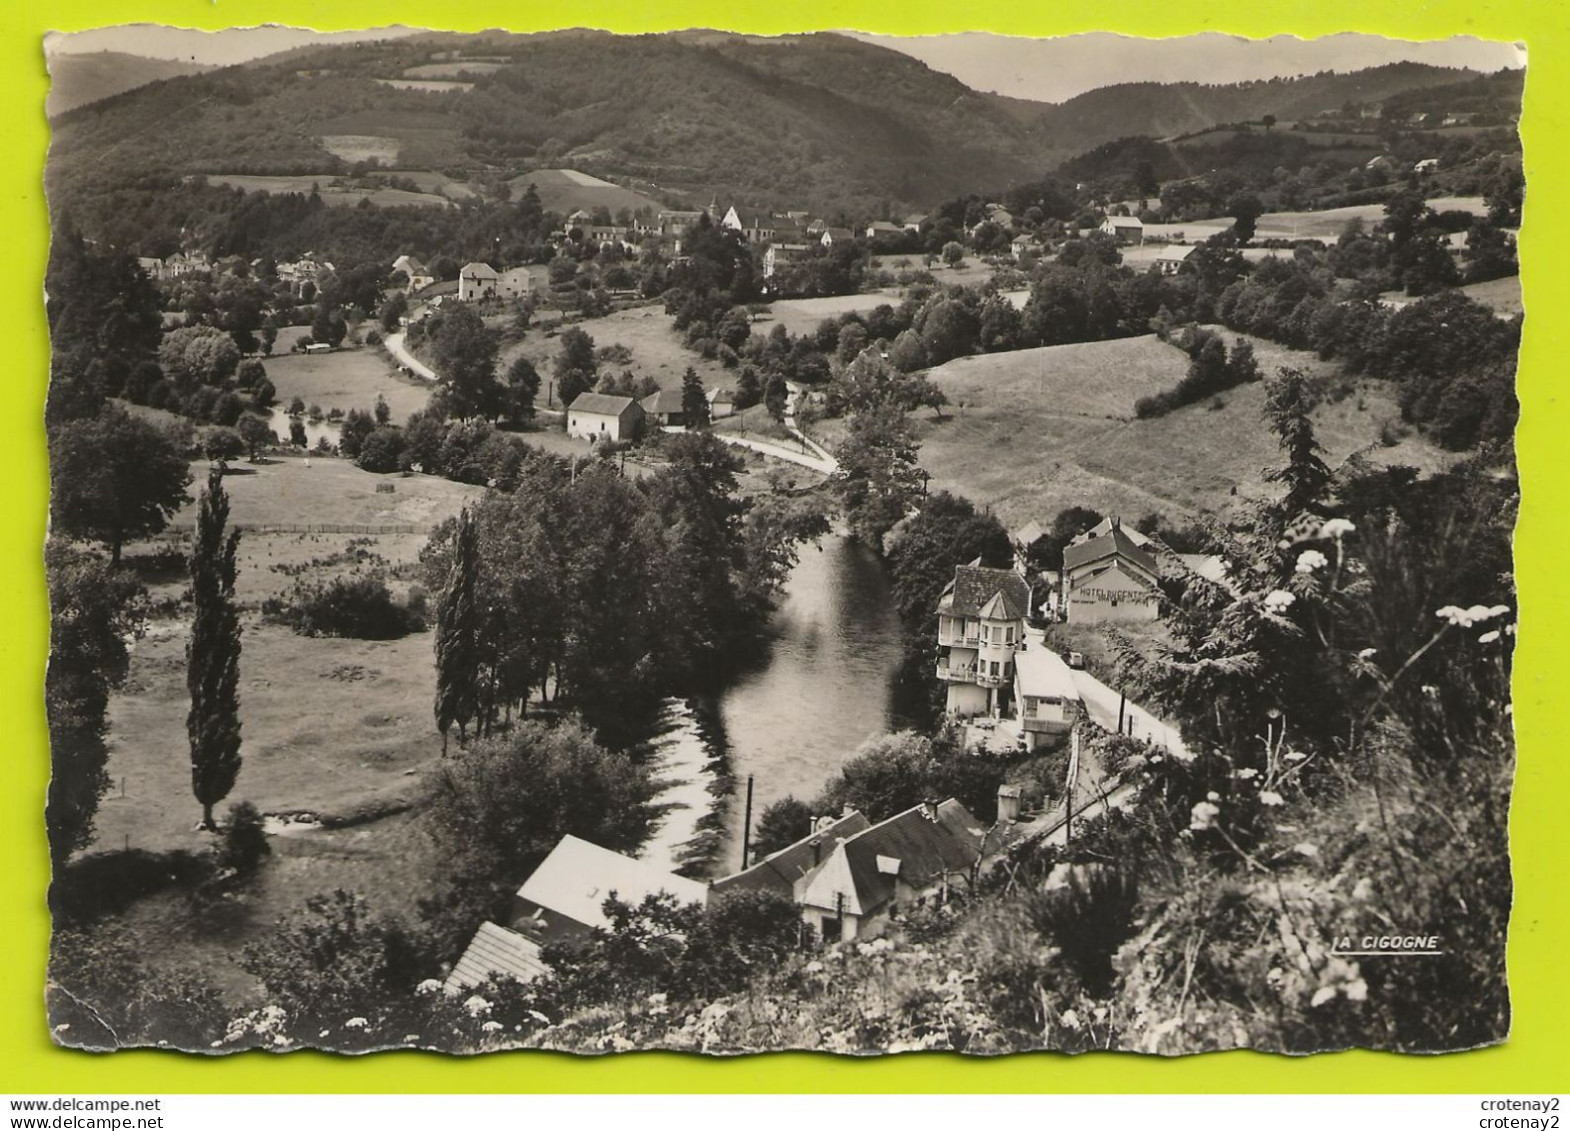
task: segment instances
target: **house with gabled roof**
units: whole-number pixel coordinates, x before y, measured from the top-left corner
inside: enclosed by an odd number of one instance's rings
[[[603,906],[613,894],[620,902],[636,906],[649,896],[665,893],[683,904],[707,905],[709,890],[708,884],[670,873],[653,864],[609,850],[569,834],[562,839],[516,893],[510,929],[542,944],[583,937],[594,929],[610,925]]]
[[[715,881],[711,889],[711,897],[718,898],[737,892],[772,892],[799,904],[808,884],[842,841],[871,827],[871,822],[859,811],[849,810],[837,817],[827,816],[817,818],[808,834],[790,845],[764,857],[743,870]]]
[[[642,399],[639,403],[646,420],[660,427],[683,427],[686,423],[682,389],[678,387],[659,389]]]
[[[1021,736],[1028,750],[1054,747],[1061,744],[1070,732],[1082,709],[1082,699],[1072,671],[1064,660],[1038,638],[1026,642],[1015,654],[1014,708]]]
[[[1160,593],[1157,583],[1161,572],[1151,538],[1123,526],[1118,518],[1109,518],[1063,550],[1062,603],[1069,623],[1094,623],[1106,621],[1151,621],[1160,615]]]
[[[987,829],[955,799],[936,803],[923,803],[842,840],[810,878],[799,899],[803,920],[825,943],[877,937],[899,910],[946,898],[951,890],[967,887],[983,853]]]
[[[406,289],[411,293],[432,285],[436,281],[432,270],[411,254],[401,254],[392,262],[392,269],[396,272],[402,272],[407,279]]]
[[[632,398],[584,391],[569,405],[567,411],[567,435],[593,442],[630,440],[636,438],[643,427],[644,413],[639,403]]]
[[[1009,699],[1003,690],[1012,682],[1014,650],[1023,643],[1025,621],[1031,609],[1031,587],[1017,570],[983,567],[979,560],[956,567],[954,579],[945,587],[938,601],[938,679],[946,684],[946,710],[956,716],[996,715]]]
[[[462,268],[459,275],[458,299],[463,302],[476,302],[496,295],[499,277],[498,272],[487,263],[479,262],[471,262]]]
[[[549,969],[541,957],[540,944],[520,933],[486,920],[480,927],[445,981],[443,988],[448,994],[456,994],[493,980],[526,983],[546,973]]]
[[[1120,244],[1141,245],[1144,239],[1144,224],[1137,216],[1107,216],[1098,230],[1111,236]]]

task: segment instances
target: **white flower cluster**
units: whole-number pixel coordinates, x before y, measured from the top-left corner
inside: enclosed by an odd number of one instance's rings
[[[1299,556],[1295,566],[1295,572],[1307,574],[1328,565],[1328,557],[1318,550],[1310,549],[1302,552]]]
[[[1355,531],[1356,527],[1352,522],[1344,518],[1333,518],[1326,521],[1320,529],[1320,538],[1339,540]]]
[[[1278,589],[1266,595],[1263,601],[1264,606],[1267,611],[1278,616],[1282,614],[1295,603],[1296,598],[1293,594],[1284,590]]]
[[[1495,619],[1509,612],[1508,606],[1500,605],[1489,607],[1475,605],[1465,609],[1452,605],[1439,608],[1434,615],[1452,625],[1464,628]]]

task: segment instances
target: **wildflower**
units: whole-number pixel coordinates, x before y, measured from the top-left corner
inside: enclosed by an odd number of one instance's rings
[[[344,1027],[348,1029],[363,1029],[368,1027],[369,1023],[367,1018],[358,1016],[347,1020]]]
[[[1430,684],[1424,684],[1420,686],[1421,692],[1427,696],[1437,698],[1439,691],[1437,686]]]
[[[503,1026],[500,1022],[494,1021],[486,1021],[480,1027],[482,1032],[498,1032],[502,1030]]]
[[[1259,795],[1259,799],[1262,804],[1271,807],[1277,807],[1284,804],[1284,800],[1280,794],[1274,791],[1266,790],[1262,790]]]
[[[1207,792],[1207,800],[1211,802],[1220,802],[1220,795],[1214,791]]]
[[[1300,751],[1294,750],[1288,750],[1284,756],[1287,761],[1298,762],[1305,759],[1307,755]]]
[[[1078,1029],[1081,1024],[1080,1020],[1075,1010],[1069,1009],[1061,1014],[1060,1019],[1065,1026],[1071,1029]]]
[[[473,1016],[479,1016],[490,1012],[492,1007],[490,1002],[478,995],[474,995],[464,1001],[464,1008]]]
[[[442,988],[442,984],[438,979],[428,978],[419,983],[416,988],[416,994],[422,996],[427,996],[439,992]]]
[[[1251,780],[1258,775],[1258,770],[1252,767],[1247,767],[1234,771],[1234,775],[1240,779],[1245,780]]]
[[[1340,540],[1345,536],[1354,532],[1356,528],[1352,522],[1344,518],[1338,518],[1328,519],[1320,528],[1320,537]]]
[[[1303,842],[1294,846],[1294,850],[1305,857],[1313,858],[1318,857],[1320,851],[1318,847],[1311,843]]]
[[[1299,556],[1295,566],[1295,571],[1299,573],[1311,573],[1315,570],[1328,565],[1328,560],[1324,554],[1317,550],[1310,549],[1302,552]]]
[[[1469,627],[1471,623],[1467,611],[1453,605],[1448,605],[1436,610],[1435,616],[1444,620],[1453,626]]]
[[[1275,615],[1282,615],[1296,600],[1295,595],[1283,590],[1275,589],[1265,597],[1263,603],[1266,610]]]
[[[1357,654],[1358,659],[1366,661],[1372,659],[1377,653],[1377,649],[1370,647],[1360,650]]]
[[[1358,880],[1354,886],[1351,894],[1353,899],[1360,902],[1369,900],[1373,893],[1373,884],[1366,876]]]
[[[548,1025],[551,1023],[548,1016],[536,1010],[532,1009],[528,1011],[531,1018],[541,1024]]]
[[[1189,828],[1196,831],[1206,831],[1213,827],[1215,819],[1220,813],[1220,807],[1207,801],[1202,801],[1193,806],[1191,813],[1191,822]]]

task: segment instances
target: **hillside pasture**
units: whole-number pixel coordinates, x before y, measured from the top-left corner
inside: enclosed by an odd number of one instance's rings
[[[371,162],[389,166],[396,163],[402,145],[399,139],[370,135],[346,134],[342,135],[323,135],[320,140],[324,148],[337,157],[352,164]]]
[[[1276,441],[1261,417],[1265,385],[1248,385],[1151,420],[1131,419],[1133,404],[1141,396],[1176,385],[1188,368],[1185,354],[1150,337],[1074,345],[964,359],[930,372],[952,402],[940,421],[923,412],[916,417],[923,436],[919,457],[935,488],[949,489],[994,510],[1006,526],[1048,520],[1066,506],[1082,505],[1135,518],[1154,510],[1172,517],[1224,511],[1238,499],[1266,498],[1272,493],[1263,470],[1281,462]],[[1409,464],[1430,471],[1445,465],[1447,457],[1419,437],[1409,434],[1390,447],[1380,445],[1381,427],[1400,421],[1392,386],[1366,379],[1338,402],[1321,404],[1314,414],[1320,440],[1333,466],[1357,451],[1376,462]],[[1335,368],[1311,355],[1252,339],[1262,371],[1268,376],[1284,364],[1316,376],[1332,376]]]
[[[864,314],[884,304],[897,307],[902,300],[900,294],[887,292],[777,300],[771,303],[769,310],[755,322],[754,333],[767,333],[776,325],[784,325],[791,335],[811,334],[824,319],[837,318],[846,313]]]
[[[625,365],[603,363],[600,370],[620,373],[623,368],[653,376],[663,389],[678,387],[688,366],[696,371],[707,388],[733,388],[736,373],[686,347],[672,323],[672,318],[659,305],[644,305],[574,324],[592,337],[597,348],[620,344],[631,352],[632,361]],[[542,376],[542,392],[536,403],[541,407],[561,407],[560,403],[546,404],[544,380],[549,378],[560,347],[557,335],[532,329],[519,341],[504,349],[497,371],[504,373],[517,356],[527,356]]]
[[[376,82],[394,89],[434,94],[445,94],[455,92],[466,92],[473,89],[474,84],[470,82],[426,80],[392,79],[379,78]]]
[[[656,212],[667,207],[650,196],[573,169],[544,169],[529,172],[508,182],[514,197],[521,196],[531,184],[545,209],[565,216],[579,209],[590,211],[603,206],[613,215],[624,209],[634,211],[645,208]]]
[[[285,406],[297,395],[308,405],[319,405],[325,414],[333,409],[372,409],[378,394],[386,398],[394,422],[403,422],[411,413],[426,407],[432,386],[421,379],[400,374],[380,348],[365,347],[354,349],[343,349],[321,354],[291,353],[275,355],[263,360],[268,377],[275,384],[277,400]]]
[[[1385,207],[1382,202],[1315,211],[1288,211],[1265,213],[1257,221],[1255,239],[1317,239],[1330,242],[1338,238],[1348,222],[1356,218],[1370,228],[1384,220]],[[1199,242],[1218,232],[1230,230],[1233,222],[1230,216],[1180,223],[1145,224],[1145,237],[1167,240],[1185,239],[1190,242]],[[1481,197],[1446,196],[1433,198],[1427,202],[1434,211],[1466,211],[1478,215],[1486,214],[1486,206]]]
[[[405,78],[421,80],[446,80],[457,79],[464,75],[489,75],[501,69],[508,64],[496,62],[468,61],[424,64],[406,69],[402,73]]]
[[[282,176],[216,173],[203,175],[209,183],[234,187],[246,192],[291,193],[307,195],[315,190],[327,205],[337,207],[354,207],[367,198],[377,207],[412,206],[449,207],[452,202],[443,195],[388,188],[356,188],[346,186],[336,174]]]

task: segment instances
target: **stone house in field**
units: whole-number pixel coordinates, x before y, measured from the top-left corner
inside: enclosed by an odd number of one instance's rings
[[[1118,518],[1108,518],[1063,551],[1061,604],[1069,623],[1127,622],[1152,621],[1160,616],[1160,593],[1157,583],[1161,572],[1151,538],[1123,526]]]
[[[959,801],[951,799],[936,804],[923,803],[840,841],[804,886],[799,902],[803,920],[823,942],[851,941],[878,937],[897,911],[933,901],[945,901],[950,891],[966,889],[982,856],[987,830]]]
[[[567,435],[592,442],[632,440],[639,436],[644,422],[644,413],[639,403],[630,397],[585,392],[579,395],[567,409]]]
[[[1144,241],[1144,224],[1137,216],[1107,216],[1098,230],[1112,237],[1120,244],[1140,246]]]
[[[481,262],[471,262],[463,267],[459,276],[458,299],[463,302],[476,302],[496,296],[499,278],[498,272],[488,264]]]
[[[534,292],[538,286],[543,286],[546,280],[546,273],[544,267],[536,269],[526,266],[520,266],[498,273],[494,292],[497,297],[504,299],[513,299],[526,297]]]
[[[1178,273],[1191,255],[1197,250],[1197,245],[1168,245],[1157,254],[1155,262],[1160,273],[1164,275],[1174,275]]]

